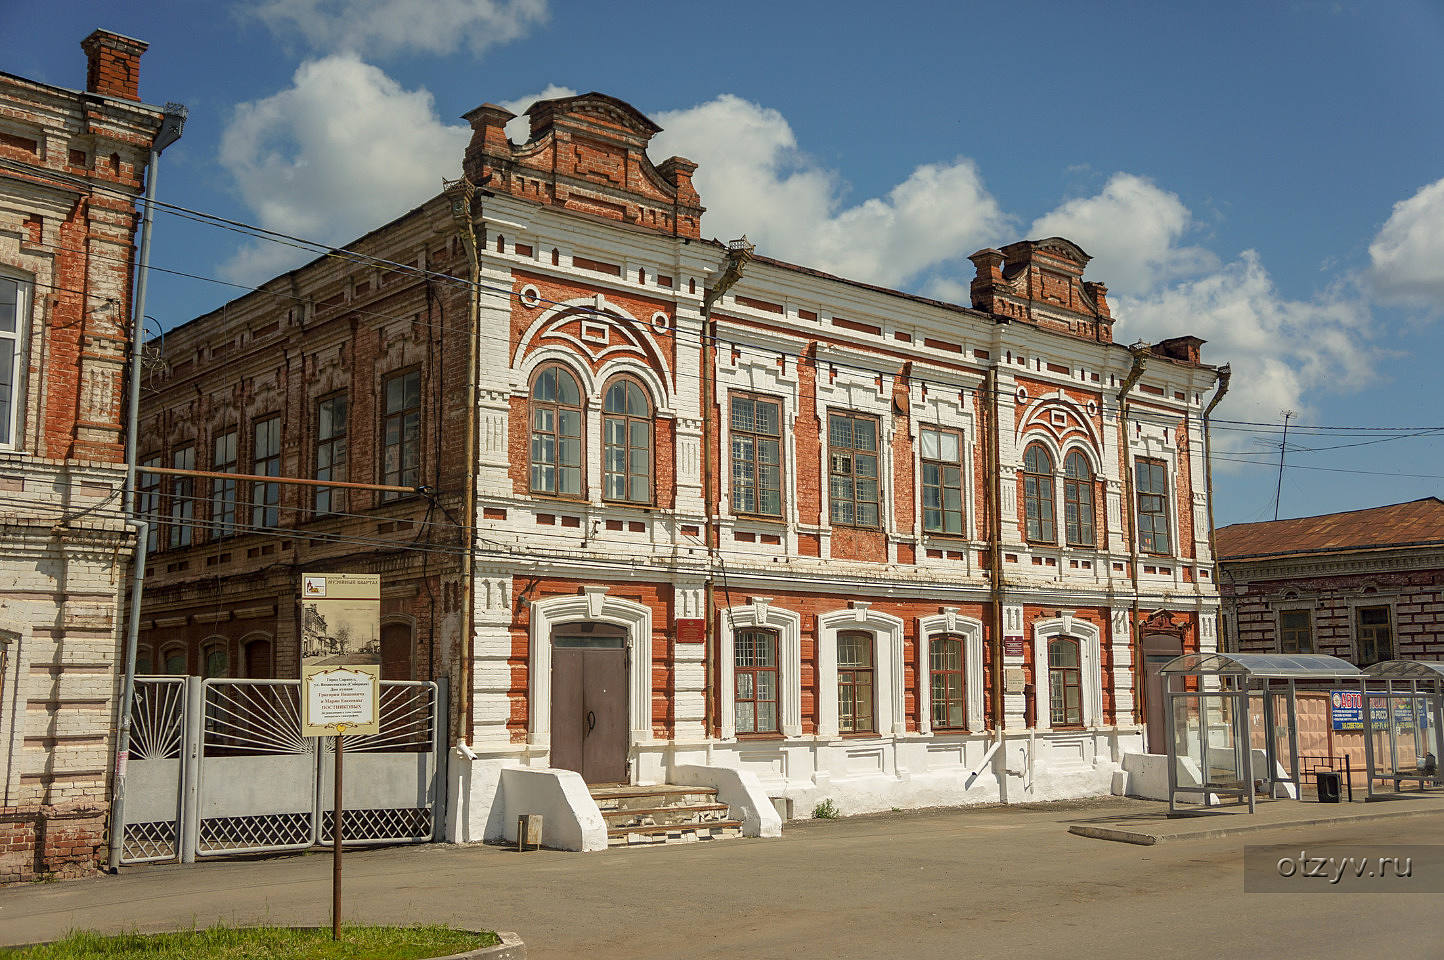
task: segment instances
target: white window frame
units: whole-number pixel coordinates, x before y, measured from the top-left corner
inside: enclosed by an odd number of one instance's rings
[[[735,631],[750,628],[770,629],[776,631],[778,639],[778,691],[779,729],[783,737],[801,737],[801,615],[794,611],[772,605],[769,598],[754,597],[745,605],[733,606],[722,611],[720,629],[721,737],[725,739],[735,739]]]
[[[0,443],[0,451],[22,451],[21,427],[28,421],[20,416],[20,411],[28,406],[27,376],[28,372],[28,348],[33,306],[33,279],[13,272],[0,271],[0,279],[9,280],[17,284],[15,327],[14,333],[0,332],[0,339],[12,340],[13,344],[13,354],[10,371],[12,392],[8,423],[0,425],[8,429],[9,439]]]
[[[1100,631],[1097,626],[1085,620],[1066,614],[1058,618],[1034,622],[1033,672],[1035,729],[1052,730],[1047,696],[1049,677],[1048,642],[1055,637],[1065,635],[1078,641],[1079,645],[1083,728],[1089,729],[1103,726]]]
[[[904,675],[904,621],[895,616],[870,609],[870,602],[856,601],[847,609],[820,614],[818,618],[818,675],[819,679],[818,732],[820,737],[835,738],[839,736],[837,642],[838,632],[850,630],[871,632],[874,636],[874,732],[855,736],[900,736],[906,733]]]
[[[983,625],[980,620],[960,615],[954,609],[945,609],[943,613],[917,619],[917,693],[919,734],[932,734],[931,715],[931,674],[930,655],[932,638],[943,635],[956,636],[963,638],[965,729],[969,734],[984,731],[984,652]],[[947,730],[946,734],[957,734],[956,730]]]

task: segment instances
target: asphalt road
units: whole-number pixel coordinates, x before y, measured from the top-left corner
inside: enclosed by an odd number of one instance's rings
[[[520,854],[494,847],[427,846],[347,853],[344,909],[350,922],[452,922],[518,931],[534,958],[877,958],[1064,958],[1322,957],[1375,955],[1385,943],[1390,956],[1444,958],[1443,893],[1244,894],[1242,844],[1444,844],[1444,817],[1430,816],[1260,831],[1237,837],[1136,846],[1069,835],[1068,823],[1126,812],[1125,801],[1098,804],[917,812],[788,825],[781,840],[736,840],[584,855],[542,851]],[[55,937],[71,927],[160,929],[221,921],[328,924],[331,858],[312,854],[255,861],[127,868],[121,876],[0,888],[0,943],[22,943]]]

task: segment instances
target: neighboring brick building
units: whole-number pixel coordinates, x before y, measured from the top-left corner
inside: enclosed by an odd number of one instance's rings
[[[1229,525],[1216,533],[1226,625],[1226,642],[1235,650],[1247,652],[1308,652],[1335,655],[1362,667],[1386,659],[1444,660],[1444,502],[1433,497],[1399,504],[1290,520]]]
[[[135,208],[162,112],[138,101],[138,67],[147,44],[99,29],[82,42],[89,62],[85,92],[0,73],[0,544],[0,879],[89,871],[103,843],[121,639],[118,614],[131,541],[122,512],[124,372],[129,341],[133,240],[140,221]]]
[[[1144,749],[1139,674],[1151,656],[1213,647],[1217,601],[1208,539],[1202,412],[1218,377],[1188,336],[1133,350],[1114,344],[1105,287],[1081,279],[1089,256],[1061,237],[977,252],[971,306],[952,305],[835,277],[700,238],[702,206],[682,157],[653,165],[645,149],[658,128],[626,103],[593,93],[533,105],[528,143],[507,141],[508,111],[488,104],[466,115],[475,131],[461,166],[466,182],[352,244],[353,258],[326,256],[166,335],[166,368],[144,404],[145,460],[215,471],[336,478],[338,423],[344,424],[348,479],[429,487],[410,498],[351,494],[343,510],[300,488],[151,478],[144,505],[172,523],[158,531],[141,651],[153,671],[295,676],[297,581],[303,567],[381,572],[391,676],[451,677],[455,732],[482,768],[559,765],[597,781],[663,782],[680,762],[744,768],[801,816],[826,797],[848,812],[980,800],[1032,800],[1106,792],[1122,753]],[[474,573],[465,576],[469,330],[477,322]]]

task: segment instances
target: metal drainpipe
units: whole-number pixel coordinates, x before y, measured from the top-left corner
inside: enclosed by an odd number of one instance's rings
[[[1128,519],[1127,530],[1129,543],[1130,569],[1133,597],[1132,603],[1131,650],[1135,692],[1133,714],[1134,724],[1140,723],[1143,716],[1143,690],[1141,664],[1141,638],[1138,634],[1140,605],[1139,592],[1138,551],[1134,497],[1132,479],[1132,466],[1127,428],[1128,402],[1127,395],[1142,376],[1150,348],[1148,344],[1140,341],[1128,348],[1132,358],[1132,366],[1117,394],[1120,407],[1119,424],[1120,444],[1124,462],[1122,471],[1125,489],[1124,511]]]
[[[988,430],[986,438],[989,469],[992,475],[992,482],[985,487],[989,499],[990,531],[991,598],[993,639],[992,650],[992,681],[990,695],[993,701],[994,720],[999,744],[1004,739],[1003,654],[1003,618],[1002,607],[1005,591],[1002,557],[1001,482],[997,368],[996,363],[989,367],[987,383],[989,406],[987,414]]]
[[[188,110],[182,103],[167,103],[150,154],[142,216],[142,230],[133,307],[126,435],[126,478],[123,491],[130,524],[136,535],[136,546],[132,561],[131,592],[125,641],[124,664],[111,801],[108,870],[117,872],[122,854],[126,771],[132,727],[132,711],[140,613],[146,563],[149,523],[139,517],[136,502],[136,484],[140,391],[150,242],[160,154],[181,137]]]
[[[1222,596],[1220,580],[1220,571],[1216,551],[1214,510],[1211,462],[1210,417],[1212,412],[1225,396],[1229,388],[1231,377],[1231,367],[1227,363],[1217,369],[1218,382],[1216,393],[1203,412],[1206,480],[1208,504],[1208,538],[1210,557],[1213,564],[1213,582],[1220,595],[1220,609]],[[1226,636],[1219,636],[1220,650],[1227,650]]]
[[[703,334],[701,346],[702,373],[702,395],[704,536],[707,550],[707,573],[704,588],[705,615],[704,624],[704,735],[711,739],[717,712],[714,708],[714,670],[715,632],[713,567],[720,541],[714,546],[714,534],[718,534],[712,495],[713,482],[711,417],[716,406],[714,366],[716,361],[716,326],[711,314],[713,306],[742,276],[745,265],[751,260],[755,248],[745,236],[729,243],[723,268],[712,287],[705,288],[702,308]]]
[[[467,548],[462,558],[462,576],[465,601],[457,675],[459,688],[455,693],[456,713],[455,740],[470,744],[474,733],[472,711],[472,676],[475,653],[475,598],[474,563],[476,540],[476,461],[478,450],[477,384],[479,373],[479,320],[480,280],[479,252],[473,213],[474,186],[464,176],[460,181],[447,185],[447,191],[451,196],[453,221],[467,250],[472,290],[469,306],[468,338],[469,343],[463,515]]]

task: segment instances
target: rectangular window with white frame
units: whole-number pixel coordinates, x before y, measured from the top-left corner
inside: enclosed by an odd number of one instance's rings
[[[829,416],[828,438],[830,465],[829,503],[831,523],[878,529],[880,525],[879,423],[874,417],[833,411]]]
[[[961,433],[955,430],[923,426],[919,435],[921,462],[921,474],[923,529],[928,533],[946,536],[962,536],[964,532],[962,449]]]
[[[24,347],[32,293],[31,285],[16,278],[0,276],[0,449],[17,449],[25,417],[22,413],[25,403],[23,395]]]
[[[1168,484],[1165,464],[1158,460],[1140,458],[1135,461],[1135,471],[1139,548],[1142,552],[1155,555],[1172,555],[1171,539],[1167,506],[1168,494]]]
[[[732,509],[735,514],[782,518],[782,402],[777,399],[749,394],[732,394],[730,406],[730,440],[732,459]]]

